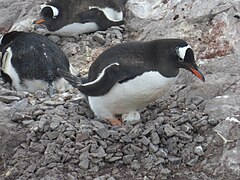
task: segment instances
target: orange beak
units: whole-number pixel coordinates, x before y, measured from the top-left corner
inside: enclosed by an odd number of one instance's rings
[[[41,24],[46,21],[43,19],[39,19],[37,20],[36,20],[32,23],[35,24]]]
[[[200,79],[204,82],[205,80],[205,78],[202,73],[198,70],[192,67],[189,67],[192,73],[194,74]]]

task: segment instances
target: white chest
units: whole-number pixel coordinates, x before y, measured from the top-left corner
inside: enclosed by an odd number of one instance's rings
[[[61,36],[75,36],[80,34],[89,33],[96,31],[99,29],[98,25],[94,22],[90,22],[86,23],[75,23],[67,25],[58,30],[53,32],[48,32],[51,34],[55,34]]]
[[[147,72],[133,79],[121,84],[117,83],[106,95],[97,97],[89,97],[89,101],[91,108],[94,112],[96,116],[103,118],[108,119],[112,118],[115,114],[122,114],[127,113],[141,109],[145,107],[150,103],[164,95],[175,81],[176,78],[167,78],[161,75],[160,73],[151,71],[153,72]]]

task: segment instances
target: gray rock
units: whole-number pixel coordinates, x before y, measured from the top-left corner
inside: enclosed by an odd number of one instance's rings
[[[168,157],[168,153],[164,150],[165,149],[159,148],[158,152],[155,154],[159,157],[166,158]]]
[[[213,126],[215,126],[220,122],[216,119],[212,118],[210,119],[208,119],[208,123]]]
[[[26,126],[31,124],[34,123],[34,120],[24,120],[23,119],[22,124]]]
[[[98,121],[93,121],[92,119],[91,123],[93,126],[99,129],[105,128],[105,127],[102,123]]]
[[[105,44],[106,41],[104,37],[102,36],[104,35],[102,35],[97,32],[95,33],[94,33],[93,37],[92,37],[94,41],[96,41],[102,45]]]
[[[146,136],[143,136],[142,140],[141,138],[141,142],[145,145],[147,145],[151,142],[150,141]]]
[[[194,153],[195,153],[199,156],[203,156],[205,154],[203,150],[202,146],[198,145],[200,146],[196,146],[194,149]]]
[[[188,140],[188,141],[192,140],[193,137],[182,131],[180,131],[177,133],[177,137],[178,135],[179,139],[184,140]]]
[[[102,158],[106,156],[105,150],[104,150],[102,146],[100,146],[97,150],[97,152],[95,153],[90,153],[89,155],[95,158]]]
[[[181,157],[177,157],[171,156],[167,158],[169,159],[168,160],[173,164],[177,164],[181,163],[182,159]]]
[[[31,116],[28,115],[24,113],[16,112],[14,114],[13,112],[10,116],[12,121],[15,122],[20,122],[24,120],[28,120],[31,119]]]
[[[159,148],[158,145],[155,145],[151,143],[149,145],[149,152],[153,153],[157,152]]]
[[[197,155],[196,157],[192,159],[188,162],[187,161],[187,165],[192,166],[194,166],[198,161],[199,157]]]
[[[168,124],[164,125],[164,130],[165,134],[169,137],[170,137],[175,135],[179,132],[176,130]]]
[[[60,122],[58,121],[53,121],[50,125],[50,129],[53,130],[57,129],[60,125]]]
[[[11,103],[15,101],[19,101],[21,99],[19,97],[13,96],[0,96],[0,101],[4,102],[5,103]]]
[[[123,163],[126,164],[126,165],[131,163],[132,162],[134,157],[136,156],[133,155],[127,155],[123,156]]]
[[[114,162],[119,160],[123,158],[121,157],[112,157],[106,161],[110,162]]]
[[[76,138],[76,142],[81,142],[87,140],[89,137],[89,133],[86,131],[87,132],[83,132],[77,133]]]
[[[96,132],[101,138],[106,139],[108,136],[109,138],[110,133],[109,132],[106,128],[103,128],[96,130]]]
[[[65,104],[64,103],[64,101],[54,101],[50,100],[52,101],[45,101],[44,100],[43,105],[49,106],[53,106],[56,107],[57,106]]]
[[[81,169],[86,170],[89,168],[90,161],[88,160],[90,159],[85,158],[84,160],[80,161],[79,166]]]
[[[188,98],[187,97],[186,104],[192,104],[192,103],[196,105],[197,106],[203,102],[204,100],[204,98],[199,96],[196,96]]]
[[[204,141],[204,137],[200,135],[197,135],[194,139],[195,142],[202,143]]]
[[[47,37],[55,43],[58,43],[60,41],[60,37],[54,35],[51,35]]]
[[[133,160],[132,164],[131,162],[131,168],[136,171],[137,170],[139,170],[141,166],[140,167],[140,163],[136,160]]]
[[[151,134],[151,140],[152,144],[156,145],[160,143],[160,139],[158,133],[154,132],[152,133]]]
[[[167,168],[162,168],[160,172],[162,174],[167,175],[171,173],[171,170]]]

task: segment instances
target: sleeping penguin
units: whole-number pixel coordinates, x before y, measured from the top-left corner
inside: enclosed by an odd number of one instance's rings
[[[62,50],[58,46],[45,36],[34,33],[30,33],[17,31],[13,31],[2,36],[0,44],[2,48],[1,67],[1,75],[4,81],[4,82],[8,82],[17,90],[25,90],[33,93],[38,90],[48,90],[49,94],[52,95],[54,94],[54,90],[62,90],[66,89],[71,88],[71,85],[65,80],[61,77],[57,71],[58,67],[69,73],[74,73],[69,63],[68,59]]]
[[[123,4],[126,3],[126,0],[121,3],[117,0],[101,0],[103,1],[95,0],[53,0],[40,6],[41,8],[40,14],[41,18],[35,21],[34,20],[34,24],[44,24],[47,28],[50,34],[55,34],[61,36],[74,36],[85,33],[89,33],[94,32],[100,30],[105,30],[112,26],[118,26],[124,23],[123,18]]]
[[[90,67],[88,75],[88,81],[84,84],[81,79],[59,68],[58,70],[61,75],[82,93],[88,96],[89,103],[92,110],[97,117],[101,119],[107,119],[113,124],[122,124],[117,118],[117,115],[122,115],[124,121],[128,121],[141,118],[138,111],[145,107],[150,103],[164,95],[175,81],[179,73],[180,68],[186,69],[196,75],[200,80],[205,81],[204,77],[200,71],[199,71],[195,62],[193,50],[184,40],[178,39],[161,39],[147,42],[130,42],[117,45],[104,51],[93,63]]]

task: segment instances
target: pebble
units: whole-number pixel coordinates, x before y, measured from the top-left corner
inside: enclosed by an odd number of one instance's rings
[[[101,138],[106,139],[108,137],[109,137],[110,134],[108,130],[104,127],[103,128],[96,130],[96,132]]]
[[[141,167],[139,162],[137,160],[133,160],[133,162],[131,164],[131,168],[136,171],[137,170],[141,168],[139,167]]]
[[[195,153],[199,156],[203,156],[205,154],[203,150],[202,146],[198,145],[200,146],[196,146],[194,149],[194,153]]]
[[[151,142],[150,141],[146,136],[143,136],[142,140],[141,138],[141,142],[145,145],[147,145]]]
[[[87,170],[89,167],[90,162],[89,159],[85,158],[84,160],[80,161],[79,166],[81,169]]]
[[[194,139],[194,141],[200,143],[204,141],[204,137],[200,135],[197,135]]]
[[[50,124],[50,129],[53,130],[57,129],[60,125],[60,122],[59,121],[55,121]]]
[[[102,158],[106,156],[108,154],[106,154],[104,149],[101,145],[97,150],[97,152],[95,153],[90,153],[89,155],[95,158]]]
[[[192,159],[188,162],[186,164],[190,166],[194,166],[198,161],[199,157],[197,155],[196,157]]]
[[[179,157],[169,156],[168,159],[172,164],[177,164],[181,163],[182,159],[183,158]]]
[[[102,35],[97,32],[95,33],[94,33],[93,37],[92,37],[94,41],[96,41],[102,45],[105,44],[106,41],[104,37],[102,36],[104,35]]]
[[[26,115],[25,113],[16,112],[12,114],[11,113],[10,117],[13,122],[19,122],[24,120],[28,120],[31,119],[31,116]]]
[[[168,156],[168,154],[164,149],[160,148],[159,149],[156,154],[158,157],[167,158]]]
[[[167,168],[162,168],[160,172],[162,174],[163,174],[167,175],[171,173],[171,170]]]
[[[109,162],[114,162],[119,160],[123,158],[121,157],[113,157],[107,160]]]
[[[89,137],[89,133],[87,132],[79,132],[76,136],[76,142],[82,142],[88,139]]]
[[[26,126],[31,124],[35,121],[33,120],[24,120],[23,119],[22,124]]]
[[[189,141],[193,139],[193,137],[182,131],[179,131],[177,134],[178,137],[182,140],[188,140]]]
[[[152,144],[156,145],[160,143],[160,138],[157,132],[153,132],[152,134],[151,132],[151,140]]]
[[[168,138],[169,137],[170,137],[175,135],[179,132],[173,128],[173,127],[168,124],[167,124],[165,125],[164,126],[164,131]]]
[[[0,96],[0,101],[8,104],[14,102],[14,101],[18,101],[21,99],[19,97],[15,96]]]
[[[154,153],[158,151],[159,148],[158,145],[155,145],[151,143],[149,145],[149,151],[150,153]]]
[[[105,128],[104,124],[98,121],[96,121],[92,120],[91,123],[93,126],[99,129]]]
[[[135,156],[136,155],[126,155],[124,156],[123,157],[123,163],[127,165],[128,164],[130,164],[133,160]]]
[[[217,119],[210,118],[212,119],[208,119],[208,123],[212,126],[215,126],[220,123],[219,122]]]

